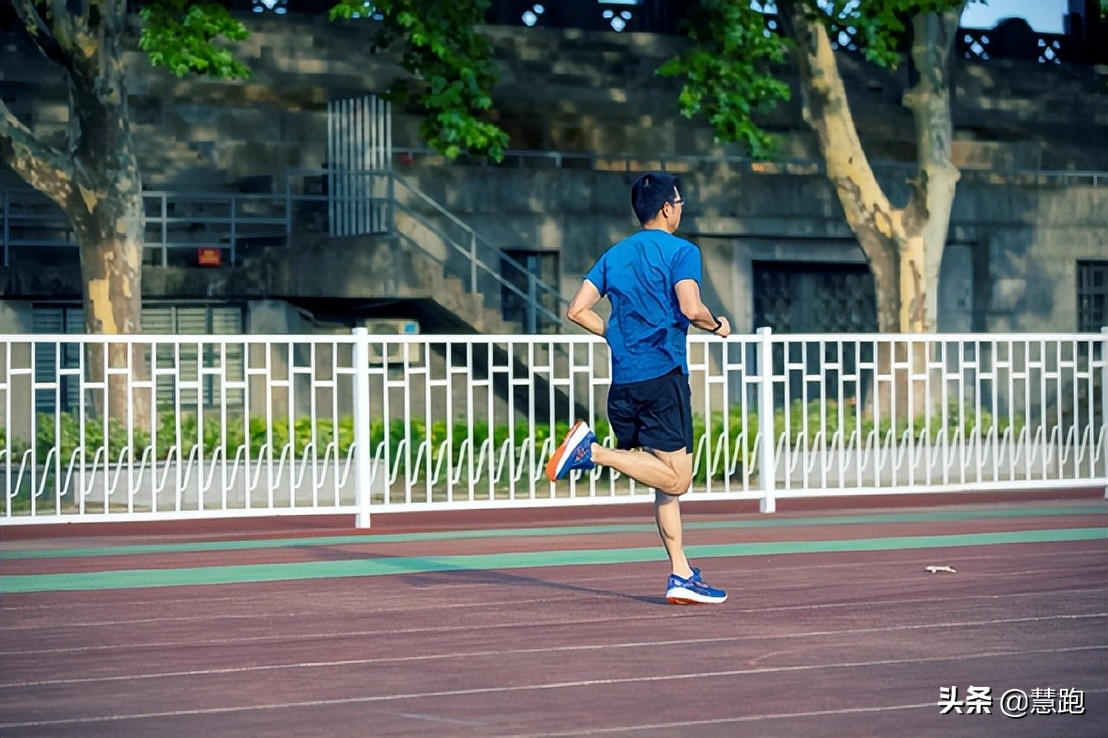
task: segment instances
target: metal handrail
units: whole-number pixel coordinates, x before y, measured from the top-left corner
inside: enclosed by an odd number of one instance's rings
[[[535,277],[524,266],[483,237],[457,216],[405,178],[389,170],[344,170],[339,173],[345,181],[365,177],[355,190],[359,193],[380,192],[388,195],[357,195],[349,199],[369,208],[380,204],[395,209],[411,217],[414,222],[439,238],[448,250],[462,257],[468,266],[463,281],[472,294],[485,294],[478,284],[478,278],[491,278],[497,288],[504,289],[518,297],[527,308],[522,325],[529,333],[537,333],[540,319],[549,321],[554,325],[562,325],[558,312],[568,303],[556,288]],[[296,177],[332,176],[336,170],[301,168],[287,170],[285,189],[290,201],[327,201],[327,195],[294,195],[292,181]],[[389,231],[404,237],[406,242],[416,247],[443,267],[450,266],[411,233],[404,233],[392,210],[385,219]],[[526,279],[529,288],[525,292],[501,275],[501,265]],[[553,311],[542,302],[545,296],[552,296],[559,308]],[[436,217],[428,218],[417,206],[430,210]],[[455,227],[461,235],[449,233],[442,225]]]
[[[447,220],[462,229],[470,241],[470,249],[467,254],[463,246],[442,233],[453,245],[458,252],[468,256],[471,268],[470,281],[470,291],[477,292],[477,271],[481,270],[492,276],[503,287],[507,287],[524,301],[534,313],[543,313],[557,324],[560,320],[559,316],[542,305],[534,295],[536,293],[553,295],[560,306],[568,304],[558,289],[537,278],[516,260],[492,244],[443,206],[399,174],[391,171],[389,176]],[[483,246],[486,253],[495,254],[502,263],[506,263],[510,268],[527,278],[530,294],[524,294],[512,284],[504,279],[493,269],[481,259],[477,252],[477,245]],[[407,212],[421,222],[426,228],[430,223],[411,208]],[[399,203],[394,191],[393,202]],[[536,326],[530,325],[531,332],[535,332]]]
[[[506,288],[525,301],[534,312],[530,321],[529,332],[537,333],[535,315],[540,313],[546,318],[556,324],[560,322],[559,316],[526,294],[513,284],[505,280],[488,265],[479,259],[474,258],[470,261],[473,275],[471,292],[477,292],[476,273],[480,271],[493,278],[500,287]],[[442,231],[436,224],[423,218],[418,212],[407,206],[394,200],[392,206],[409,215],[423,226],[437,235],[456,251],[464,256],[470,257],[473,255]],[[428,250],[413,237],[397,228],[396,233],[408,243],[420,249],[430,258],[441,266],[446,267],[447,263]]]
[[[7,190],[3,190],[0,194],[0,212],[3,216],[1,225],[0,234],[3,244],[3,265],[7,266],[9,263],[9,241],[10,237],[9,226],[10,219],[9,194]]]
[[[293,203],[327,201],[327,195],[311,195],[293,192],[290,182],[293,175],[326,174],[327,170],[294,169],[287,172],[284,192],[272,194],[248,194],[229,192],[149,190],[143,193],[146,238],[143,245],[149,250],[161,250],[161,263],[166,266],[170,250],[209,247],[228,250],[230,264],[236,263],[238,242],[251,234],[268,235],[275,232],[287,238],[293,233]],[[447,209],[402,177],[387,171],[367,171],[364,176],[388,178],[388,197],[368,197],[368,201],[399,208],[419,224],[437,235],[447,247],[464,257],[469,263],[467,290],[479,294],[478,275],[491,277],[497,287],[517,296],[526,308],[523,328],[536,334],[540,321],[549,321],[554,325],[562,324],[557,311],[547,308],[542,299],[551,294],[560,308],[567,303],[555,288],[534,276],[517,261],[493,245]],[[3,215],[0,233],[3,239],[4,265],[10,264],[10,246],[51,247],[77,247],[72,239],[11,238],[12,223],[55,231],[69,231],[68,222],[46,197],[30,189],[4,190],[0,191],[0,211]],[[418,210],[399,201],[394,183],[399,183],[404,190],[462,232],[468,244],[461,243]],[[213,227],[218,231],[212,235],[227,235],[228,243],[189,240],[174,241],[173,226]],[[45,215],[12,213],[11,192],[24,193],[31,205],[52,207]],[[173,215],[173,206],[191,202],[213,205],[217,213]],[[488,263],[494,256],[502,265],[526,278],[528,287],[525,291],[499,274],[499,265]],[[261,215],[245,215],[240,212],[242,203],[261,203],[267,212]],[[444,263],[415,239],[406,234],[406,241],[418,247],[445,267]],[[396,231],[396,218],[389,215],[389,230]]]
[[[163,266],[170,250],[205,247],[229,250],[231,263],[235,263],[238,241],[252,236],[280,234],[286,237],[292,233],[290,200],[286,194],[272,195],[208,191],[176,191],[148,190],[143,193],[145,247],[152,251],[161,250]],[[4,266],[10,265],[10,247],[76,247],[68,220],[52,201],[31,188],[0,189],[0,236],[3,240]],[[208,240],[174,240],[174,226],[213,227],[215,237],[227,235],[228,243],[212,242]],[[207,203],[218,209],[218,213],[171,215],[172,207],[190,201]],[[11,231],[20,227],[50,232],[51,237],[16,238]],[[241,213],[243,203],[262,203],[265,214],[249,215]],[[20,194],[25,207],[22,211],[13,203],[13,194]],[[43,205],[50,209],[40,213],[32,210]],[[61,238],[53,237],[61,233],[67,234]]]
[[[684,155],[649,154],[643,155],[613,153],[545,151],[518,149],[507,149],[499,166],[523,166],[528,160],[548,162],[555,169],[566,168],[569,162],[586,164],[588,169],[600,169],[631,173],[654,168],[664,171],[677,167],[681,172],[693,167],[725,164],[742,167],[753,173],[774,173],[794,169],[823,174],[826,164],[820,159],[785,158],[762,161],[745,156],[728,154]],[[962,174],[989,176],[1032,176],[1071,180],[1088,179],[1094,187],[1108,184],[1108,170],[1027,169],[1023,168],[1003,169],[986,166],[967,165],[958,168]],[[437,158],[444,157],[438,151],[424,147],[393,147],[394,163],[407,164],[416,156]],[[915,163],[892,161],[872,161],[875,171],[887,170],[896,171],[914,169]],[[487,166],[497,166],[493,161],[478,156],[475,161]]]
[[[287,194],[258,194],[223,192],[149,190],[143,192],[147,230],[152,225],[159,226],[159,240],[144,239],[144,246],[149,249],[162,249],[162,266],[167,264],[168,250],[179,248],[194,248],[200,245],[210,246],[190,241],[186,242],[173,241],[169,235],[170,226],[187,224],[192,225],[213,226],[222,230],[225,226],[228,237],[226,247],[230,252],[230,263],[236,263],[238,242],[242,238],[248,238],[254,229],[272,228],[287,238],[292,234],[291,201]],[[182,216],[170,215],[170,206],[189,201],[212,204],[225,209],[226,215]],[[240,205],[244,203],[261,203],[270,206],[273,215],[240,215]],[[155,201],[158,207],[158,216],[151,219],[148,213],[149,201]],[[210,244],[216,248],[222,248],[222,244]]]

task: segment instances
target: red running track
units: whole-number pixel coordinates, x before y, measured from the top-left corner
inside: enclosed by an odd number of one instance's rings
[[[687,541],[710,582],[730,590],[731,600],[723,606],[674,607],[661,597],[666,571],[659,544],[642,507],[550,516],[531,510],[530,523],[471,515],[462,529],[426,515],[363,532],[350,529],[348,520],[301,519],[118,528],[0,528],[0,736],[150,737],[574,736],[1105,736],[1108,713],[1108,505],[1096,498],[923,508],[780,513],[772,517],[686,504]],[[1013,690],[1037,697],[1038,712],[1019,719],[1002,715],[1001,696]],[[271,571],[282,580],[208,583],[207,576],[267,576]],[[988,690],[988,702],[964,703],[969,687]],[[939,703],[943,687],[957,688],[946,715]],[[928,573],[928,565],[949,565],[955,573]],[[140,571],[124,588],[112,577]],[[184,572],[193,579],[173,585],[167,577]],[[359,575],[344,575],[347,566],[371,566]],[[57,591],[34,591],[36,581]]]

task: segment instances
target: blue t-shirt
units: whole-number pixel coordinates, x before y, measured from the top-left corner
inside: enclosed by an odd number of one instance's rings
[[[683,373],[688,374],[686,348],[689,322],[680,311],[674,285],[688,278],[700,283],[702,270],[701,254],[694,244],[661,230],[648,229],[640,231],[617,243],[604,253],[585,277],[612,305],[606,331],[613,367],[613,383],[623,384],[657,378],[679,367]]]

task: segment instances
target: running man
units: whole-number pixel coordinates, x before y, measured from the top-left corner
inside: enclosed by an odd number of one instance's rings
[[[702,264],[698,247],[674,235],[680,223],[684,202],[676,176],[652,171],[639,177],[631,187],[631,203],[642,229],[608,249],[588,273],[568,309],[566,317],[589,332],[605,338],[610,350],[613,377],[608,397],[608,418],[619,448],[604,448],[584,420],[576,422],[546,466],[549,480],[565,479],[572,470],[608,466],[655,490],[655,520],[671,566],[666,592],[667,601],[676,604],[717,604],[726,601],[726,591],[709,586],[685,556],[679,498],[691,487],[693,438],[686,344],[689,324],[725,338],[731,332],[727,317],[717,317],[702,302],[700,288]],[[610,317],[606,322],[594,309],[603,296],[611,303]]]

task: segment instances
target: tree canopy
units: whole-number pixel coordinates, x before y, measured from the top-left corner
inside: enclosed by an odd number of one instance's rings
[[[452,158],[463,152],[485,154],[497,161],[501,160],[509,137],[491,118],[493,104],[491,93],[496,77],[489,41],[480,31],[489,0],[459,0],[451,2],[436,0],[375,0],[373,7],[385,17],[372,44],[374,50],[387,48],[398,42],[402,43],[401,66],[420,83],[416,91],[401,83],[389,91],[393,99],[414,97],[425,116],[420,131],[428,145]],[[330,12],[331,19],[350,19],[364,12],[366,3],[361,0],[341,0]]]
[[[720,140],[739,143],[756,158],[771,157],[775,151],[773,139],[759,124],[758,115],[791,98],[790,87],[781,78],[796,47],[795,29],[789,29],[787,17],[773,1],[735,2],[731,0],[696,0],[689,4],[687,30],[693,45],[657,70],[660,75],[684,78],[677,105],[685,117],[703,116]],[[947,11],[965,4],[960,0],[796,0],[797,8],[832,32],[849,31],[865,58],[884,67],[895,68],[903,59],[910,17]],[[776,15],[772,27],[767,24],[767,14]]]
[[[154,66],[164,66],[180,78],[191,73],[221,79],[240,79],[249,77],[251,71],[234,56],[232,44],[248,37],[247,28],[229,13],[226,7],[217,3],[197,3],[184,0],[150,0],[140,8],[141,31],[139,45]],[[228,44],[220,43],[224,38]]]
[[[412,76],[412,80],[395,84],[388,94],[393,101],[413,102],[424,115],[420,131],[428,145],[452,158],[462,153],[483,154],[500,161],[509,136],[493,122],[491,90],[496,80],[488,39],[478,31],[488,6],[488,0],[376,0],[370,8],[384,19],[378,26],[370,47],[371,51],[401,47],[400,66]],[[246,27],[218,3],[200,3],[183,0],[153,0],[142,6],[140,46],[155,66],[164,66],[179,76],[196,74],[223,79],[247,78],[251,71],[234,56],[233,43],[247,37]],[[365,17],[368,4],[362,0],[338,0],[328,13],[333,22],[354,21]]]

